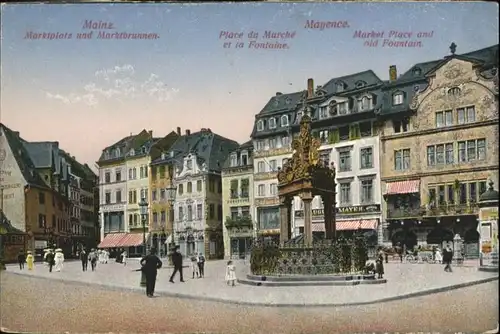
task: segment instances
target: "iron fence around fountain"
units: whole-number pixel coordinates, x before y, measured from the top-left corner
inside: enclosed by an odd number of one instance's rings
[[[337,274],[341,275],[352,274],[360,274],[364,272],[366,262],[368,258],[368,248],[363,238],[343,239],[340,238],[335,241],[329,240],[320,240],[316,241],[311,245],[306,245],[302,243],[295,243],[281,244],[271,241],[255,240],[251,250],[251,257],[250,261],[252,274],[257,275],[275,275],[279,276],[290,275],[326,275]]]

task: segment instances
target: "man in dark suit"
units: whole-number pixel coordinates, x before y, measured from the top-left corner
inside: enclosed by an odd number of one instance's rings
[[[452,272],[451,265],[452,260],[453,256],[453,251],[449,245],[444,249],[443,254],[443,262],[445,265],[444,271],[448,272]]]
[[[169,282],[174,283],[173,279],[176,273],[179,272],[180,278],[180,282],[184,282],[183,278],[182,263],[182,255],[179,250],[179,246],[175,246],[174,251],[171,256],[172,258],[172,262],[174,266],[174,270],[171,276]]]
[[[52,272],[52,269],[55,264],[55,254],[53,250],[51,249],[48,253],[46,259],[47,262],[49,267],[49,272]]]
[[[142,267],[141,269],[144,274],[146,278],[146,293],[149,298],[154,297],[154,293],[156,280],[157,276],[157,270],[162,267],[162,261],[157,257],[155,248],[151,248],[150,254],[144,257],[140,262]]]
[[[80,259],[82,263],[82,269],[83,271],[87,271],[88,261],[88,255],[85,249],[82,249],[80,253]]]
[[[26,261],[26,257],[24,251],[21,250],[18,255],[18,261],[20,269],[20,270],[24,269],[24,264]]]

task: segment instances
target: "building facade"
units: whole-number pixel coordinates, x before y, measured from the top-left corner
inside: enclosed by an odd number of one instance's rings
[[[149,229],[152,233],[151,244],[157,248],[160,255],[164,255],[168,253],[168,246],[173,244],[173,227],[174,217],[173,204],[175,200],[176,191],[173,182],[173,165],[167,158],[167,153],[174,153],[170,149],[175,142],[181,135],[181,128],[177,126],[177,132],[172,132],[160,142],[154,145],[151,150],[151,160],[149,176],[149,195],[150,210]]]
[[[210,129],[202,129],[194,134],[187,130],[160,159],[153,161],[152,165],[172,165],[173,183],[177,191],[174,204],[174,216],[173,231],[175,244],[179,245],[182,253],[188,256],[197,253],[203,253],[209,258],[223,258],[224,250],[222,226],[223,217],[222,212],[222,192],[221,169],[230,152],[237,148],[238,143],[213,133]]]
[[[59,150],[58,142],[28,142],[22,139],[19,133],[11,130],[2,124],[0,134],[1,146],[0,144],[1,209],[4,215],[17,230],[26,232],[27,240],[23,248],[34,251],[37,257],[41,256],[46,247],[60,247],[68,258],[74,255],[72,243],[76,236],[75,230],[70,218],[72,204],[69,198],[69,164],[65,158],[63,150]]]
[[[457,233],[465,241],[467,254],[478,254],[479,235],[476,229],[479,210],[477,204],[480,194],[486,191],[488,178],[498,183],[498,45],[460,55],[455,55],[456,46],[452,43],[450,55],[440,60],[417,64],[400,77],[387,85],[388,103],[384,112],[386,116],[381,142],[383,159],[382,166],[382,179],[388,225],[387,242],[404,244],[408,248],[424,244],[441,245],[452,240]]]
[[[291,142],[298,134],[301,117],[306,108],[311,112],[313,135],[321,141],[320,158],[323,163],[336,166],[338,187],[337,192],[337,230],[348,234],[360,229],[373,232],[382,240],[382,233],[380,225],[381,215],[379,136],[377,113],[383,101],[381,89],[384,84],[371,70],[331,80],[324,85],[314,88],[313,80],[309,79],[306,91],[289,94],[276,94],[257,117],[253,134],[255,151],[254,156],[254,173],[255,203],[260,235],[279,235],[279,205],[277,197],[277,186],[276,171],[283,166],[292,153]],[[304,227],[302,199],[296,197],[293,204],[292,225],[292,236],[295,237],[303,233]],[[324,235],[322,200],[318,195],[312,202],[313,214],[313,232],[319,236]]]
[[[277,172],[292,155],[292,124],[302,96],[301,92],[297,93],[285,94],[278,92],[268,102],[256,117],[256,119],[251,137],[253,142],[254,202],[253,216],[256,223],[255,227],[257,236],[275,240],[279,240],[280,228]]]
[[[253,151],[253,144],[251,141],[242,145],[236,150],[230,153],[229,157],[226,161],[222,170],[222,208],[224,220],[223,228],[224,246],[224,256],[226,259],[231,258],[243,258],[248,256],[251,248],[252,240],[256,235],[254,220],[252,214],[254,211],[253,159],[252,155]]]

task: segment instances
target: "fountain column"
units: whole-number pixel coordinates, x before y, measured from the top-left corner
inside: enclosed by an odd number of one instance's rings
[[[304,243],[307,245],[311,245],[313,241],[312,226],[312,211],[311,206],[313,197],[311,193],[302,193],[301,198],[304,203]]]
[[[285,242],[289,240],[289,232],[290,234],[289,227],[289,223],[290,219],[289,212],[289,202],[288,198],[284,197],[280,197],[280,205],[279,209],[280,215],[280,243],[282,244]]]

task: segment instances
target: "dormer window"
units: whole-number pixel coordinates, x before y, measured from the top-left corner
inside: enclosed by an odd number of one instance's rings
[[[248,165],[248,153],[247,151],[243,151],[241,154],[241,165],[244,166]]]
[[[366,86],[366,82],[359,80],[361,81],[357,81],[355,85],[357,89],[358,88],[361,88],[365,86]]]
[[[448,90],[448,96],[455,97],[459,96],[461,92],[460,88],[456,87],[454,87]]]
[[[136,150],[132,149],[130,151],[130,156],[134,156],[135,155],[135,151]]]
[[[147,148],[146,147],[142,147],[142,152],[143,154],[147,153]]]
[[[281,115],[281,126],[284,127],[288,126],[289,124],[288,116],[287,115],[283,115],[282,117]]]
[[[392,101],[393,105],[399,105],[403,104],[404,98],[404,93],[402,92],[397,92],[393,94],[393,98]]]
[[[114,152],[115,157],[120,157],[121,153],[120,149],[118,148],[116,148]]]
[[[165,160],[166,159],[166,155],[163,151],[161,154],[161,160]]]
[[[367,96],[365,96],[358,100],[358,107],[359,111],[363,111],[370,110],[372,107],[372,98]]]
[[[337,102],[335,100],[331,100],[328,106],[328,113],[332,116],[338,115],[336,114],[338,113]]]
[[[257,123],[257,131],[263,131],[264,129],[264,124],[263,120],[259,120]]]
[[[236,167],[238,164],[237,154],[236,153],[232,153],[234,154],[231,154],[230,163],[230,167]]]
[[[290,97],[287,97],[285,101],[285,102],[288,106],[291,102],[292,101]]]
[[[345,84],[342,82],[337,82],[336,85],[336,90],[337,94],[339,92],[343,92],[345,88]]]
[[[274,100],[274,106],[277,107],[279,106],[279,100],[275,99]]]
[[[187,170],[192,170],[192,160],[190,157],[186,162],[186,166]]]
[[[270,118],[269,121],[269,128],[271,129],[275,129],[276,127],[276,119],[274,118]]]
[[[104,156],[105,154],[105,159],[109,159],[110,157],[110,152],[109,151],[105,151]]]
[[[417,67],[413,69],[413,75],[416,76],[420,76],[422,73],[421,69]]]

